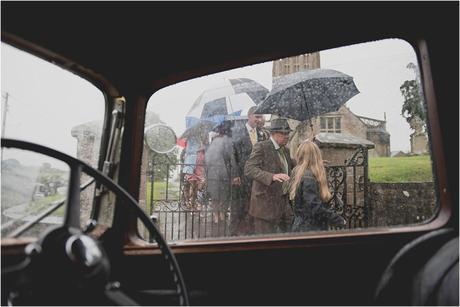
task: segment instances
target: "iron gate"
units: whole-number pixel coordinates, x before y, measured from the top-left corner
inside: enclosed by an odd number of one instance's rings
[[[155,158],[149,162],[147,173],[147,195],[146,202],[151,215],[168,241],[206,238],[225,237],[230,236],[231,210],[224,211],[224,220],[215,222],[214,217],[219,211],[213,207],[205,186],[197,189],[196,204],[192,204],[185,196],[184,187],[187,183],[181,171],[188,164],[178,163],[156,163]],[[345,228],[355,228],[368,226],[369,207],[368,202],[368,155],[367,148],[363,146],[357,149],[350,159],[347,159],[343,165],[330,166],[326,167],[328,181],[333,197],[330,202],[331,208],[344,217],[348,222]],[[163,174],[164,180],[157,180],[159,172]]]
[[[346,160],[344,165],[336,166],[330,166],[326,167],[328,183],[333,195],[333,197],[330,203],[332,209],[344,217],[348,222],[346,228],[357,228],[369,226],[369,204],[368,189],[369,185],[368,174],[368,149],[361,145],[354,153],[351,158]]]

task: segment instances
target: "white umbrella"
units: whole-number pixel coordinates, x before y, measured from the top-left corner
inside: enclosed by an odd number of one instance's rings
[[[235,78],[233,79],[226,79],[216,86],[215,86],[204,91],[193,104],[186,116],[186,127],[190,128],[198,123],[202,120],[209,120],[215,122],[221,122],[222,118],[215,119],[211,118],[216,115],[228,115],[240,111],[240,104],[239,100],[243,99],[247,101],[247,98],[241,98],[238,94],[246,93],[252,101],[256,105],[262,102],[268,94],[268,89],[252,79],[244,78]],[[224,102],[227,98],[225,97],[235,97],[236,101]],[[243,106],[249,107],[247,103],[243,102]]]
[[[233,95],[226,96],[210,101],[200,98],[197,100],[189,111],[186,116],[187,127],[189,129],[205,121],[214,123],[215,124],[219,124],[226,120],[231,119],[231,116],[240,116],[243,110],[246,110],[253,106],[257,105],[247,92]]]

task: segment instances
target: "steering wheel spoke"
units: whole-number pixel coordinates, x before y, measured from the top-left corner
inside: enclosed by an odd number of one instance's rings
[[[64,226],[69,227],[80,229],[80,180],[82,169],[81,164],[76,163],[71,165],[70,180],[69,187],[67,195],[67,201],[65,214],[64,221]]]

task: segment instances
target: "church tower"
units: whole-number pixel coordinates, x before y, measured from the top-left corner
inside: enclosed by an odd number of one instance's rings
[[[289,57],[273,61],[272,75],[274,79],[280,76],[285,75],[304,70],[316,69],[320,68],[320,55],[319,51],[314,53],[309,53],[291,57]]]

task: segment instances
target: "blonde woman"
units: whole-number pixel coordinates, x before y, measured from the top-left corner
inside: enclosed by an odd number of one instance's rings
[[[289,196],[294,205],[294,214],[293,231],[327,230],[328,225],[335,226],[345,226],[346,220],[329,208],[326,203],[330,200],[332,196],[329,190],[321,152],[318,146],[313,142],[308,140],[301,143],[296,152],[296,157],[297,165],[294,169],[291,178]]]

